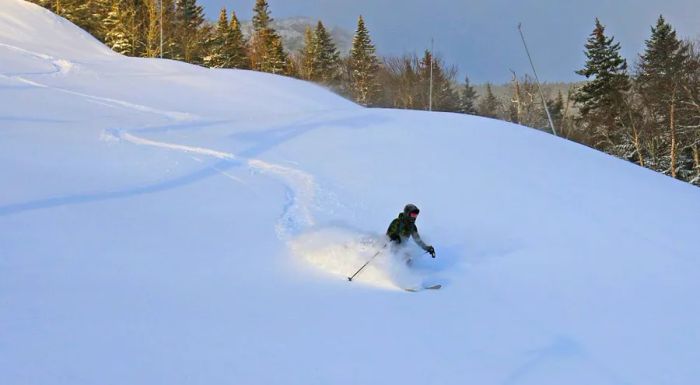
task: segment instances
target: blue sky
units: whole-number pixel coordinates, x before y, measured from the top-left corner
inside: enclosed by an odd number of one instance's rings
[[[325,24],[338,26],[354,32],[358,15],[364,16],[374,42],[381,54],[401,54],[407,52],[420,52],[429,47],[431,37],[435,38],[435,50],[445,58],[447,62],[458,66],[462,77],[466,74],[476,83],[489,81],[499,83],[508,81],[511,69],[520,74],[531,73],[517,29],[518,22],[523,22],[523,29],[540,78],[547,81],[567,81],[582,80],[574,72],[582,67],[584,61],[583,46],[594,25],[594,18],[598,16],[606,28],[606,33],[613,35],[622,45],[622,52],[632,66],[643,47],[644,41],[648,36],[660,13],[675,27],[681,37],[700,38],[700,5],[697,0],[587,0],[585,8],[580,2],[549,0],[506,1],[440,0],[423,1],[413,0],[268,0],[273,18],[303,16],[321,19]],[[198,0],[205,8],[209,18],[215,19],[222,6],[235,11],[242,20],[250,19],[255,0]]]

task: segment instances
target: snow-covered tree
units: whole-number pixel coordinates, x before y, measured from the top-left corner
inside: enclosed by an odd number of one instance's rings
[[[226,9],[222,7],[218,21],[207,43],[209,54],[205,57],[204,62],[207,66],[215,68],[226,68],[229,61],[226,50],[229,41],[230,29],[228,17]]]
[[[266,0],[256,0],[253,19],[253,34],[250,44],[250,57],[252,69],[265,72],[276,73],[285,73],[287,67],[287,56],[284,51],[281,38],[271,26],[272,18],[270,15],[269,7]]]
[[[377,80],[377,73],[379,64],[374,47],[362,16],[359,16],[357,28],[353,39],[349,62],[350,76],[350,92],[357,103],[367,106],[374,103],[379,92],[380,86]]]
[[[209,54],[205,59],[205,64],[211,67],[222,68],[247,68],[248,64],[245,49],[245,42],[240,29],[240,25],[235,13],[231,13],[231,22],[229,23],[226,8],[222,9],[216,26],[211,34],[208,42]]]
[[[316,55],[315,50],[316,52],[317,45],[315,41],[315,36],[313,30],[309,25],[305,29],[303,47],[301,51],[300,65],[299,72],[300,77],[305,80],[311,80],[313,70],[313,66],[314,58]]]
[[[247,69],[250,68],[250,63],[247,52],[247,43],[242,33],[240,23],[234,11],[231,11],[231,18],[229,28],[229,38],[227,52],[228,57],[230,61],[229,64],[231,68]]]
[[[603,148],[609,148],[620,141],[621,133],[621,120],[624,115],[625,95],[630,86],[626,60],[620,56],[620,43],[614,43],[614,38],[605,36],[605,28],[596,17],[595,27],[585,46],[587,59],[584,68],[575,73],[590,79],[575,94],[574,99],[579,107],[583,124],[587,127],[594,139],[594,144]]]
[[[134,21],[135,15],[133,9],[128,6],[125,1],[119,0],[114,1],[105,21],[105,27],[106,31],[105,38],[105,43],[113,50],[124,55],[128,55],[133,53],[134,44],[131,40],[130,28],[129,27]]]
[[[682,145],[681,140],[686,133],[678,130],[688,125],[693,113],[688,110],[687,93],[683,92],[683,87],[688,81],[688,71],[689,55],[688,46],[678,39],[675,30],[660,16],[655,27],[651,27],[651,37],[645,41],[645,50],[638,63],[636,78],[642,102],[651,121],[649,122],[658,135],[664,139],[668,151],[662,151],[662,159],[655,157],[654,161],[659,162],[658,167],[673,177],[677,177],[678,172],[692,167],[692,159],[680,159],[683,164],[679,164],[679,149]]]
[[[312,56],[311,63],[310,79],[319,82],[329,85],[335,85],[339,81],[340,73],[340,55],[330,35],[320,20],[316,27],[312,41],[312,47],[311,52]]]

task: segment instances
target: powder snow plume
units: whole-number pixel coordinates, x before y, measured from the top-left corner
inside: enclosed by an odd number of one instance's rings
[[[410,256],[416,256],[416,251],[411,246],[399,249],[391,246],[383,235],[373,234],[337,227],[327,227],[306,232],[292,239],[289,244],[292,251],[299,258],[321,270],[339,276],[349,277],[372,258],[372,261],[355,277],[354,282],[390,289],[414,287],[420,285],[420,277],[409,269],[405,260]]]

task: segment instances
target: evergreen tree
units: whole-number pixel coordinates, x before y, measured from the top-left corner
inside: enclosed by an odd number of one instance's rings
[[[379,65],[374,46],[371,41],[367,28],[361,15],[358,20],[358,25],[353,39],[349,62],[350,74],[350,92],[357,103],[366,106],[372,105],[375,101],[378,94],[380,86],[377,80],[377,73]]]
[[[287,56],[284,51],[281,38],[271,26],[272,21],[266,0],[256,0],[253,19],[253,34],[250,46],[250,57],[252,69],[265,72],[276,73],[284,73],[287,69]]]
[[[133,45],[130,36],[129,25],[132,23],[135,16],[133,10],[129,8],[125,1],[121,0],[114,1],[105,21],[105,26],[106,30],[105,41],[106,45],[116,52],[121,54],[128,55],[132,53]]]
[[[265,29],[270,28],[271,24],[273,20],[270,15],[269,6],[266,0],[256,0],[256,2],[253,11],[253,17],[252,22],[254,31],[260,31]]]
[[[176,46],[175,58],[182,60],[186,62],[198,64],[202,62],[203,45],[201,39],[202,33],[201,29],[204,23],[203,8],[197,4],[197,0],[177,0],[175,4]]]
[[[675,30],[660,16],[655,27],[651,28],[652,33],[651,38],[645,41],[645,51],[640,57],[637,70],[637,79],[646,104],[650,106],[654,114],[660,118],[668,120],[668,105],[675,89],[677,94],[678,85],[684,74],[684,67],[689,57],[687,47],[677,38]]]
[[[454,68],[445,70],[441,60],[433,56],[432,53],[426,50],[423,57],[418,66],[419,86],[419,92],[416,99],[418,102],[417,108],[422,109],[429,109],[430,102],[432,101],[432,111],[458,112],[459,108],[459,98],[456,94],[452,85],[456,71]],[[431,65],[432,67],[432,97],[430,96],[431,90]]]
[[[242,33],[240,23],[235,13],[232,10],[229,28],[228,56],[230,60],[229,64],[231,68],[248,69],[250,68],[249,64],[250,64],[247,52],[247,43]]]
[[[682,165],[683,160],[679,163],[679,149],[684,132],[678,131],[681,127],[686,126],[692,115],[688,113],[687,93],[683,93],[683,86],[688,83],[689,47],[678,39],[675,30],[660,16],[655,27],[651,28],[651,38],[645,41],[645,51],[640,57],[637,70],[637,81],[641,97],[654,130],[665,140],[668,151],[664,151],[662,160],[658,158],[653,160],[656,164],[652,164],[657,170],[668,172],[671,176],[676,177],[678,172],[693,165]]]
[[[479,103],[478,108],[478,114],[481,116],[493,118],[498,118],[499,111],[501,107],[501,104],[497,97],[493,94],[492,87],[490,83],[486,83],[486,95],[482,97]]]
[[[620,43],[613,43],[614,38],[605,36],[605,28],[596,17],[595,27],[585,46],[587,60],[584,68],[575,73],[591,79],[576,92],[574,99],[579,106],[583,121],[598,141],[602,140],[606,142],[605,147],[613,145],[619,140],[620,119],[624,111],[624,96],[630,85],[627,73],[627,62],[620,55]]]
[[[110,9],[110,0],[87,0],[85,1],[79,1],[74,3],[74,11],[70,20],[80,27],[86,30],[99,40],[104,41],[105,35],[104,22]]]
[[[226,8],[222,8],[216,26],[207,43],[209,50],[209,54],[204,61],[207,66],[215,68],[224,68],[228,66],[229,59],[226,51],[229,43],[230,29]]]
[[[336,85],[340,76],[340,55],[336,47],[321,21],[319,21],[315,30],[312,42],[313,46],[313,57],[311,64],[310,79],[319,82],[329,85]]]
[[[204,61],[208,66],[218,68],[248,68],[248,61],[245,50],[245,42],[240,28],[240,24],[234,12],[231,13],[231,20],[229,24],[226,8],[222,9],[216,26],[208,42],[210,53]]]
[[[304,45],[301,52],[300,77],[305,80],[311,80],[312,75],[313,71],[313,64],[316,53],[315,53],[317,46],[313,29],[308,25],[305,30],[304,37]]]
[[[459,112],[467,114],[476,115],[477,111],[476,106],[477,94],[475,90],[471,85],[468,77],[465,77],[465,82],[460,95],[460,107]]]

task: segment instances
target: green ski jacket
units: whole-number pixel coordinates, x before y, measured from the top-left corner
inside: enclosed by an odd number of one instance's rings
[[[416,226],[414,222],[409,219],[411,218],[403,213],[400,213],[397,218],[392,221],[387,231],[387,235],[393,243],[402,243],[408,240],[408,238],[413,237],[414,241],[424,250],[428,251],[428,247],[421,239]]]

